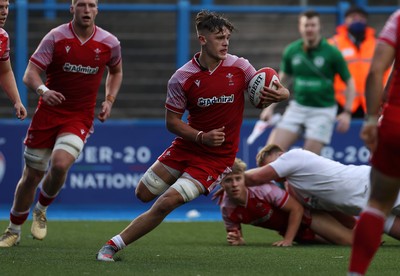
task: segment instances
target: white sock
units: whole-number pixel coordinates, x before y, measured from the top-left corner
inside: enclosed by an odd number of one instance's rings
[[[21,233],[21,229],[22,225],[18,225],[14,224],[11,222],[10,221],[8,228],[12,233],[16,233],[19,234]]]
[[[120,250],[126,247],[126,245],[122,239],[120,235],[117,235],[115,236],[111,239],[115,244],[117,246],[118,250]]]
[[[42,212],[46,212],[46,211],[48,207],[49,206],[44,206],[39,203],[41,202],[37,202],[35,208],[41,211]]]

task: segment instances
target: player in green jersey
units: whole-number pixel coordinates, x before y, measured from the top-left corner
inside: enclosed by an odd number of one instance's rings
[[[293,97],[280,121],[270,135],[267,144],[277,144],[286,151],[304,134],[304,148],[319,155],[323,146],[330,143],[335,124],[337,120],[337,130],[344,133],[349,129],[351,118],[351,108],[355,93],[354,82],[349,72],[347,64],[339,50],[328,43],[326,39],[321,36],[321,26],[319,13],[312,11],[307,11],[299,15],[299,30],[301,38],[288,45],[283,53],[279,75],[282,83],[288,85],[292,84]],[[337,116],[337,106],[334,96],[333,80],[337,73],[347,85],[345,110]],[[276,104],[272,104],[261,113],[261,118],[267,120],[272,117]]]

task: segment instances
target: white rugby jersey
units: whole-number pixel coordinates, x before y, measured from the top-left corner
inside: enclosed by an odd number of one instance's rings
[[[276,160],[270,164],[280,177],[286,178],[290,186],[291,191],[303,204],[316,209],[321,209],[330,211],[337,210],[352,215],[358,215],[362,208],[366,206],[370,191],[370,182],[369,180],[371,167],[366,165],[345,165],[318,155],[306,150],[300,149],[293,149],[283,154]]]

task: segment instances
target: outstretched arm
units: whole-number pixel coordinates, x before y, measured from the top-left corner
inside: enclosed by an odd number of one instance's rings
[[[284,246],[284,247],[293,245],[293,241],[296,235],[301,223],[304,212],[304,209],[302,205],[295,199],[291,197],[289,197],[287,202],[282,208],[282,210],[287,212],[289,213],[288,224],[287,229],[284,236],[284,240],[278,241],[273,243],[274,246]]]
[[[271,181],[272,180],[281,180],[281,179],[274,169],[269,165],[264,166],[248,170],[245,173],[245,180],[246,186],[255,186],[264,184]]]

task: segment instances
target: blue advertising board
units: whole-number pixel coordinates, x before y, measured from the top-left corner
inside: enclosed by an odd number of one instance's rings
[[[122,121],[109,121],[103,124],[96,123],[94,133],[89,139],[82,153],[71,169],[63,189],[54,203],[69,205],[98,204],[104,202],[108,204],[127,204],[131,205],[142,204],[135,197],[134,190],[141,176],[171,142],[174,136],[166,130],[164,120],[126,120]],[[15,188],[24,166],[23,157],[23,140],[28,126],[28,122],[0,120],[0,205],[11,205]],[[359,137],[361,122],[353,121],[351,128],[346,134],[334,133],[331,145],[324,147],[322,155],[343,163],[364,164],[368,162],[369,154]],[[267,129],[253,144],[249,145],[246,141],[253,129],[256,120],[246,120],[243,125],[241,135],[241,142],[238,154],[247,164],[249,168],[255,167],[255,157],[258,150],[264,145],[271,129]],[[203,196],[195,200],[199,204],[215,204],[207,197]],[[301,141],[294,147],[298,147],[302,145]]]

